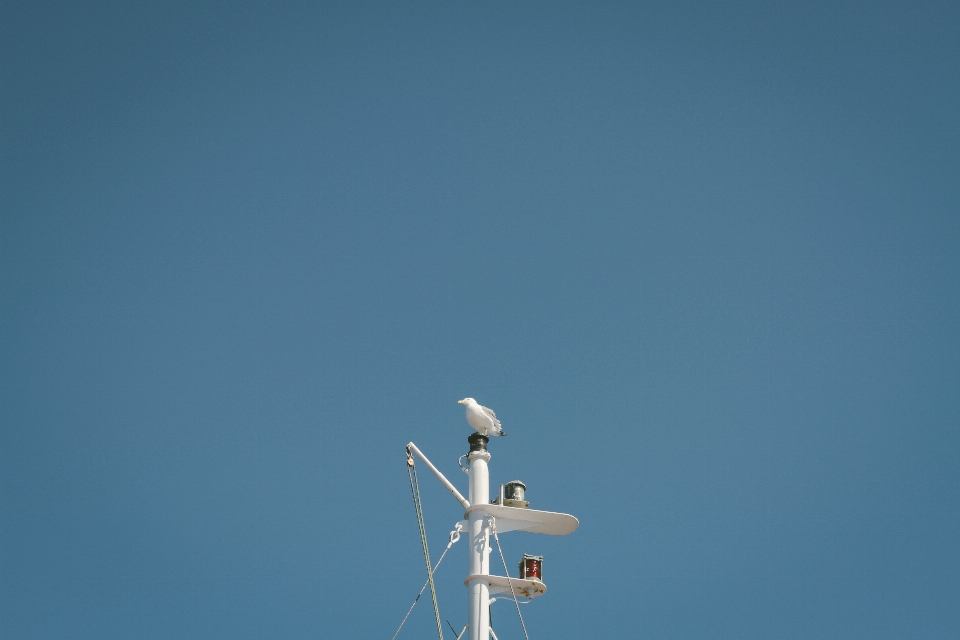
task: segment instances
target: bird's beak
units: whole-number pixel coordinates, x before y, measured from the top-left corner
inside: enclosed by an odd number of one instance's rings
[[[462,400],[458,400],[457,403],[460,404],[464,404],[464,401]]]

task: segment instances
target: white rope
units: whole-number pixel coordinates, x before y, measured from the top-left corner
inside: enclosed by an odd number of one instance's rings
[[[435,573],[443,560],[447,552],[460,538],[460,534],[462,530],[462,525],[459,521],[449,535],[449,541],[446,547],[433,569]],[[400,631],[404,625],[410,614],[418,602],[419,599],[429,584],[429,578],[424,584],[408,611],[400,625],[391,640],[395,640]]]
[[[496,529],[495,518],[491,516],[492,529],[498,548],[499,553],[504,567],[506,577],[511,590],[521,624],[526,640],[529,640],[529,638],[518,602],[516,592],[512,583],[512,579],[509,575],[509,570],[507,567],[497,533]]]
[[[425,527],[415,464],[409,446],[407,452],[407,468],[416,512],[428,579],[436,621],[439,640],[444,640],[442,624],[437,599],[433,575],[433,567],[429,555],[428,542]]]

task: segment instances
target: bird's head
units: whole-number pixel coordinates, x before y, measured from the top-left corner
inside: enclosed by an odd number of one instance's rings
[[[458,401],[458,404],[466,405],[475,404],[476,401],[472,398],[465,398],[463,399]]]

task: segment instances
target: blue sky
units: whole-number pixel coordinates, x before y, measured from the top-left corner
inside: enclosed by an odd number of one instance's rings
[[[425,577],[402,449],[411,439],[465,491],[456,463],[470,433],[456,400],[469,395],[496,409],[510,437],[492,442],[491,481],[524,480],[532,507],[573,513],[582,527],[566,538],[507,533],[501,541],[511,570],[524,552],[544,555],[548,594],[524,609],[531,638],[956,638],[960,625],[960,11],[954,3],[706,4],[549,3],[76,4],[36,2],[0,7],[0,345],[0,630],[5,638],[390,638]],[[437,575],[441,615],[459,629],[466,619],[465,548],[454,546]],[[421,470],[425,518],[435,559],[462,510],[438,483]],[[434,634],[429,602],[420,602],[399,638]],[[500,639],[523,637],[514,612],[499,602],[492,615]]]

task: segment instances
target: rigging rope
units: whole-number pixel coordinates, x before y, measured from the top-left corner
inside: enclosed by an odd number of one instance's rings
[[[460,534],[462,530],[462,524],[458,522],[449,535],[449,541],[439,560],[433,568],[434,574],[442,562],[447,552],[460,538]],[[391,640],[395,640],[424,591],[429,584],[429,580],[424,583],[400,625]]]
[[[430,559],[427,539],[414,460],[409,448],[407,454],[407,467],[418,523],[428,578],[437,626],[439,640],[443,640],[443,629],[439,611],[433,575],[433,568]]]
[[[525,638],[529,640],[529,638],[522,615],[516,593],[504,557],[497,533],[496,528],[496,519],[491,516],[492,524],[492,531],[498,547],[499,554],[503,564],[508,583],[510,586],[511,590]]]

